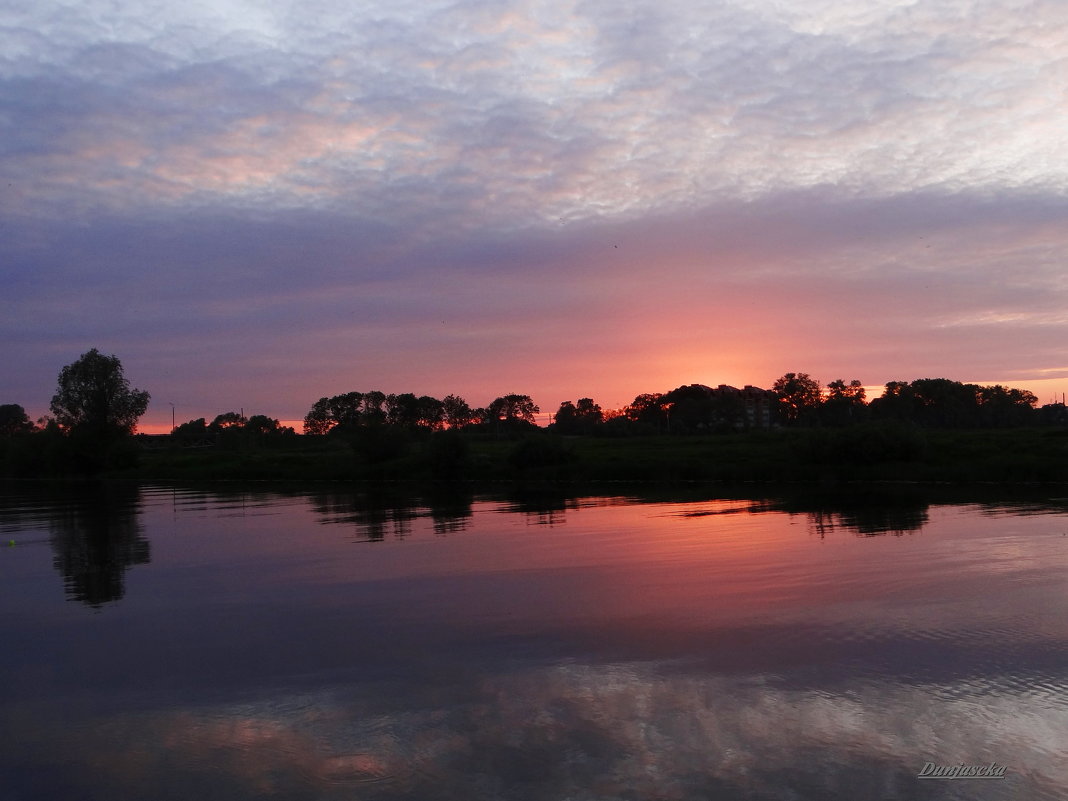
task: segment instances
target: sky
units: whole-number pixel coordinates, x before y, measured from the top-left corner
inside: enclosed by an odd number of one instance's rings
[[[243,0],[16,0],[0,6],[0,401],[20,404],[34,417],[47,413],[59,370],[91,348],[120,357],[130,383],[153,396],[142,431],[233,410],[299,421],[318,398],[355,390],[462,396],[474,407],[508,393],[528,394],[548,413],[565,400],[591,397],[607,409],[688,383],[769,386],[787,371],[866,384],[934,377],[1031,389],[1045,404],[1068,388],[1068,5],[1058,0],[710,0],[400,0],[247,2]]]

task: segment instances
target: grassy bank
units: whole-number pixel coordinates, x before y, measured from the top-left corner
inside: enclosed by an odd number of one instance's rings
[[[558,437],[543,432],[516,440],[450,433],[427,436],[399,435],[373,442],[347,443],[325,438],[297,437],[280,447],[215,448],[191,450],[176,447],[142,451],[138,466],[116,471],[115,476],[148,480],[272,479],[277,480],[448,480],[631,481],[664,483],[698,481],[842,481],[1003,482],[1068,481],[1068,431],[1057,429],[1018,429],[965,431],[931,430],[889,426],[859,426],[854,428],[777,431],[689,437],[636,437],[632,438]]]

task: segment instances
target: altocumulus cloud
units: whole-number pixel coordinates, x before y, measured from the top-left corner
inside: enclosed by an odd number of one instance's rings
[[[0,10],[0,208],[4,221],[6,384],[25,405],[39,405],[62,361],[95,344],[129,355],[157,399],[195,383],[204,344],[225,339],[230,365],[193,394],[281,403],[272,414],[298,416],[318,394],[360,387],[472,394],[541,390],[543,407],[572,394],[648,392],[691,380],[768,382],[784,369],[856,372],[872,383],[935,371],[967,380],[1023,380],[1060,374],[1049,344],[1063,329],[1064,284],[1057,261],[1065,246],[1068,135],[1060,113],[1068,86],[1068,8],[1053,2],[970,0],[939,4],[806,2],[532,2],[272,3],[36,3]],[[643,384],[626,383],[568,365],[576,336],[604,359],[631,359]],[[695,345],[663,333],[666,312],[695,319]],[[295,361],[308,391],[277,382]],[[803,325],[797,307],[822,321],[817,331]],[[176,370],[187,375],[182,388],[167,383]]]
[[[318,793],[331,799],[358,790],[377,800],[436,795],[449,786],[461,794],[522,792],[522,798],[592,797],[623,798],[633,794],[677,800],[777,796],[786,782],[797,799],[880,793],[907,797],[916,785],[915,775],[929,757],[922,744],[935,732],[945,753],[996,755],[998,763],[1009,768],[1008,779],[1036,797],[1052,798],[1067,778],[1058,754],[1058,726],[1067,722],[1064,709],[1040,692],[1007,693],[992,702],[981,685],[962,681],[916,687],[889,683],[882,690],[860,683],[825,689],[792,688],[773,675],[735,677],[685,672],[648,663],[576,664],[484,677],[468,686],[435,687],[425,700],[407,694],[404,708],[389,708],[393,688],[338,688],[316,695],[270,697],[176,713],[164,710],[94,721],[109,736],[92,740],[70,736],[64,747],[72,783],[92,781],[118,793],[138,791],[164,770],[180,787],[206,775],[226,783],[235,798]],[[25,740],[15,745],[31,766],[48,759],[31,720]]]

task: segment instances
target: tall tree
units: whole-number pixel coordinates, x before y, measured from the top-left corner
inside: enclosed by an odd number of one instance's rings
[[[981,387],[977,395],[981,425],[1002,427],[1029,424],[1034,418],[1034,411],[1038,398],[1030,391],[995,385]]]
[[[363,409],[362,420],[367,424],[377,425],[386,421],[386,413],[383,408],[387,398],[386,394],[377,390],[373,390],[363,394]]]
[[[185,437],[203,437],[208,434],[208,425],[204,417],[202,417],[180,424],[173,429],[172,434],[176,436]]]
[[[579,418],[585,423],[592,425],[599,423],[603,420],[603,412],[601,407],[590,398],[580,398],[576,404],[576,412]]]
[[[0,437],[10,437],[33,431],[35,427],[22,406],[18,404],[2,404],[0,408]]]
[[[791,373],[784,375],[775,381],[773,390],[779,398],[780,408],[788,421],[796,422],[808,416],[818,408],[822,400],[821,387],[818,381],[812,378],[806,373]]]
[[[283,427],[278,419],[268,417],[268,416],[260,414],[252,416],[248,419],[243,429],[248,435],[266,435],[283,433],[292,430],[287,427]]]
[[[644,393],[639,395],[623,410],[628,419],[637,422],[659,424],[665,419],[663,393]]]
[[[464,398],[451,394],[445,397],[442,402],[443,406],[444,420],[449,428],[462,428],[479,419]]]
[[[431,396],[418,396],[416,405],[417,413],[417,422],[420,427],[427,428],[431,430],[438,430],[443,427],[445,414],[443,401],[437,399]]]
[[[248,423],[248,419],[240,413],[231,411],[217,415],[208,427],[209,431],[217,433],[227,430],[242,429]]]
[[[564,400],[553,417],[554,425],[557,431],[567,433],[573,433],[576,427],[577,410],[575,404],[570,400]]]
[[[540,410],[529,395],[511,394],[494,399],[487,408],[489,420],[511,421],[520,420],[531,424],[535,424],[535,416]]]
[[[842,379],[838,379],[827,384],[828,393],[823,403],[820,415],[821,420],[832,425],[844,425],[861,422],[866,411],[865,397],[867,393],[860,381],[855,379],[847,383]]]
[[[590,398],[581,398],[575,403],[569,400],[562,402],[554,417],[554,425],[557,432],[564,434],[588,434],[603,421],[604,416],[601,407]]]
[[[330,409],[330,398],[324,396],[315,402],[303,419],[303,430],[306,435],[325,435],[338,424]]]
[[[390,393],[385,400],[386,419],[387,424],[404,428],[415,428],[418,423],[418,398],[412,393],[404,393],[396,394]]]
[[[64,367],[59,374],[57,391],[52,399],[50,408],[58,424],[68,432],[108,438],[131,434],[141,416],[145,413],[150,397],[148,392],[131,388],[118,357],[101,355],[95,348],[81,356],[78,360]]]
[[[362,414],[361,410],[364,399],[364,393],[353,391],[330,397],[327,401],[327,407],[331,418],[336,426],[344,431],[360,425]]]

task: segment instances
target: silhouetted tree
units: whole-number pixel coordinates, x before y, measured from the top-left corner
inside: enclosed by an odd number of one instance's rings
[[[666,423],[667,419],[662,393],[644,393],[638,395],[624,410],[626,417],[633,422],[655,427],[659,431],[662,425]]]
[[[1034,405],[1038,401],[1030,391],[1007,388],[999,385],[987,387],[940,378],[916,379],[910,383],[896,381],[887,383],[883,395],[870,403],[873,416],[877,419],[907,420],[928,427],[955,428],[1024,425],[1035,421]]]
[[[909,389],[916,402],[914,411],[921,425],[937,427],[965,427],[978,425],[977,405],[978,386],[959,382],[944,378],[933,379],[917,379],[909,384]]]
[[[211,447],[219,444],[222,437],[218,432],[209,430],[206,420],[202,417],[178,425],[171,431],[171,441],[179,446],[192,448]]]
[[[717,411],[713,392],[708,386],[696,384],[679,387],[663,395],[659,403],[666,408],[671,432],[682,433],[712,430],[717,424]]]
[[[418,397],[411,393],[394,394],[388,395],[386,401],[386,423],[408,429],[425,428],[434,429],[440,426],[442,415],[442,402],[429,396]]]
[[[523,421],[531,424],[535,424],[535,416],[540,410],[529,395],[511,394],[494,399],[487,408],[487,416],[489,421]]]
[[[442,400],[444,420],[448,428],[461,428],[481,419],[462,397],[450,394]]]
[[[420,427],[436,431],[442,428],[444,424],[444,402],[433,397],[424,395],[419,397],[416,403],[417,423]]]
[[[56,451],[50,459],[60,472],[97,473],[100,469],[131,466],[137,459],[137,449],[131,437],[138,420],[147,408],[149,397],[147,392],[130,388],[118,357],[106,356],[93,349],[60,371],[57,390],[51,402],[55,425],[64,435],[61,441],[49,443]]]
[[[602,408],[590,398],[581,398],[575,403],[568,401],[562,402],[554,417],[554,430],[561,434],[588,434],[603,421],[603,413]]]
[[[779,399],[780,409],[787,420],[793,423],[801,421],[811,416],[819,407],[822,399],[820,383],[805,373],[790,373],[784,375],[775,381],[773,389]]]
[[[580,398],[576,403],[576,410],[578,418],[587,424],[594,425],[601,422],[603,418],[603,412],[600,406],[594,402],[591,398]]]
[[[861,422],[864,418],[866,409],[865,398],[866,392],[860,381],[855,379],[846,384],[844,380],[838,379],[827,384],[828,392],[821,409],[821,420],[832,425],[847,425]]]
[[[311,408],[304,419],[303,426],[305,434],[319,435],[331,433],[348,436],[354,433],[360,427],[384,425],[409,429],[424,429],[437,430],[442,427],[446,418],[445,402],[429,396],[416,397],[413,393],[387,394],[375,391],[365,393],[351,392],[331,397],[320,398]],[[461,399],[450,396],[453,400],[453,412],[457,419],[464,418],[466,405]],[[470,422],[470,409],[466,409],[466,422]],[[456,403],[463,404],[463,408],[457,408]]]
[[[231,430],[243,428],[247,424],[248,419],[238,412],[231,411],[217,415],[208,427],[209,431],[216,433]]]
[[[57,392],[52,399],[50,408],[58,424],[66,431],[105,440],[132,434],[138,420],[145,413],[150,397],[148,392],[131,388],[117,356],[104,356],[94,348],[63,368],[59,375]]]
[[[389,425],[412,429],[416,427],[418,420],[417,397],[412,393],[391,394],[386,395],[385,406],[385,422]]]
[[[21,405],[15,404],[0,405],[0,437],[9,438],[18,435],[34,431],[34,425]]]
[[[366,424],[373,425],[384,423],[386,419],[386,413],[383,408],[387,398],[385,394],[380,391],[374,390],[363,394],[363,408],[362,419]]]
[[[325,435],[338,424],[331,413],[330,406],[330,398],[323,397],[315,402],[303,419],[303,430],[306,435]]]
[[[54,443],[46,443],[43,435],[31,436],[36,429],[21,405],[15,404],[0,405],[0,476],[9,475],[23,477],[44,472],[45,465],[49,460],[49,446]]]
[[[199,418],[181,424],[175,427],[172,433],[174,436],[185,437],[203,437],[209,433],[207,424],[205,418]]]
[[[553,423],[556,429],[560,433],[575,433],[577,412],[575,405],[571,400],[565,400],[561,404],[557,411],[553,417]]]
[[[905,381],[890,381],[885,384],[883,394],[878,398],[872,400],[869,408],[874,418],[884,420],[913,421],[915,417],[914,413],[915,399],[910,390],[909,383]]]
[[[328,399],[329,415],[333,422],[342,432],[356,427],[362,422],[363,416],[364,393],[352,391],[334,396]]]
[[[1027,425],[1035,420],[1035,407],[1037,403],[1037,397],[1029,391],[996,385],[981,387],[977,395],[977,399],[981,424],[985,426],[1003,427]]]
[[[245,433],[252,435],[259,435],[263,436],[272,435],[279,435],[289,433],[294,433],[292,429],[288,427],[283,427],[278,419],[272,418],[265,415],[254,415],[247,420],[244,429]]]
[[[333,432],[342,434],[355,428],[363,422],[365,417],[363,407],[366,399],[363,392],[349,392],[329,397],[322,397],[313,405],[304,419],[303,426],[304,434],[323,435]],[[385,396],[378,393],[382,399],[379,404],[384,403]]]
[[[1063,403],[1053,403],[1044,405],[1035,411],[1033,418],[1039,425],[1050,426],[1064,426],[1068,425],[1068,407]]]

